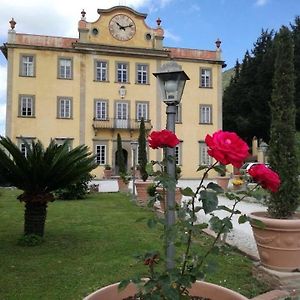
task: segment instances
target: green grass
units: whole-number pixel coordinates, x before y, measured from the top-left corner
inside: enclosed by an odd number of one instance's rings
[[[45,232],[45,242],[37,247],[23,247],[17,244],[23,230],[23,204],[18,202],[15,197],[20,193],[16,190],[1,189],[0,195],[0,300],[30,300],[41,299],[54,300],[61,299],[68,300],[79,299],[100,287],[127,278],[136,273],[144,271],[144,266],[138,265],[132,255],[161,247],[159,228],[154,229],[148,229],[144,222],[135,222],[141,217],[150,218],[153,213],[146,209],[135,206],[126,195],[117,193],[111,194],[97,194],[90,196],[86,200],[76,201],[56,201],[49,204]],[[219,267],[213,276],[208,276],[211,281],[233,289],[249,297],[260,293],[266,288],[251,277],[251,261],[247,258],[230,248],[226,248],[218,257]],[[207,237],[198,243],[207,244]]]

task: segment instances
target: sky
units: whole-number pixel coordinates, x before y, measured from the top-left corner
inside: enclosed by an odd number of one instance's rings
[[[77,25],[83,8],[86,12],[86,18],[89,23],[98,20],[97,8],[108,8],[118,5],[126,5],[140,12],[148,14],[146,22],[150,27],[156,27],[156,20],[159,16],[162,21],[161,25],[165,32],[164,46],[188,48],[207,50],[214,50],[217,37],[221,40],[222,55],[227,65],[227,69],[233,67],[237,59],[241,61],[246,51],[252,49],[255,42],[260,35],[262,29],[277,30],[283,25],[289,26],[300,13],[300,0],[96,0],[0,0],[0,46],[7,41],[7,32],[9,28],[9,20],[13,17],[17,23],[15,29],[17,33],[25,33],[71,37],[78,38],[78,32]],[[6,85],[6,59],[0,52],[0,135],[5,135]]]

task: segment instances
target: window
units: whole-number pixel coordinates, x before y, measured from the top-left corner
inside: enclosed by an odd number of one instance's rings
[[[108,63],[105,61],[97,61],[99,60],[95,61],[95,80],[98,81],[108,81]]]
[[[28,154],[28,146],[31,150],[32,146],[32,143],[34,139],[35,138],[25,138],[17,137],[18,141],[18,145],[21,152],[26,158]]]
[[[128,64],[126,63],[117,63],[117,79],[116,81],[120,83],[127,83],[129,81],[128,78]]]
[[[62,145],[66,143],[68,147],[69,152],[71,149],[72,151],[72,138],[63,138],[57,137],[59,138],[55,138],[55,141],[57,145]]]
[[[182,107],[181,102],[180,104],[176,105],[176,109],[175,120],[176,123],[182,123]]]
[[[58,78],[63,79],[72,79],[73,74],[72,67],[72,59],[68,58],[59,58],[58,69]]]
[[[108,104],[107,100],[95,100],[95,119],[98,120],[107,120],[108,118]]]
[[[35,75],[35,57],[32,55],[22,55],[21,58],[20,70],[20,74],[21,76],[34,77]]]
[[[64,98],[60,97],[59,99],[58,97],[58,118],[65,118],[69,119],[72,118],[72,99],[70,98]]]
[[[200,87],[212,87],[212,71],[211,69],[201,68],[200,71]]]
[[[24,117],[34,117],[35,113],[34,108],[35,110],[34,104],[35,106],[35,97],[31,95],[21,95],[19,98],[19,116]]]
[[[146,64],[137,64],[136,68],[137,68],[136,73],[137,79],[136,77],[136,82],[140,84],[148,84],[148,65]]]
[[[212,106],[210,105],[200,105],[200,123],[203,124],[212,124]]]
[[[145,122],[146,121],[148,120],[148,102],[137,102],[136,111],[136,119],[137,121],[141,121],[142,117],[143,118]]]
[[[207,152],[208,148],[205,142],[199,142],[200,156],[200,160],[199,164],[202,165],[211,165],[212,163],[212,159],[208,154]]]
[[[98,144],[97,146],[96,144],[96,162],[101,165],[105,165],[106,163],[106,145],[102,145]]]

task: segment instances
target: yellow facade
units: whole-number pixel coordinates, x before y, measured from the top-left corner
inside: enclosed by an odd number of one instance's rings
[[[200,176],[196,171],[197,167],[205,157],[202,143],[207,133],[211,134],[222,127],[222,105],[221,78],[222,62],[219,48],[213,51],[178,48],[168,48],[163,45],[163,30],[158,19],[157,29],[148,27],[145,22],[146,15],[137,12],[127,7],[119,6],[104,10],[98,10],[100,15],[98,20],[90,23],[86,21],[84,11],[78,24],[79,38],[68,38],[44,36],[17,33],[13,27],[9,32],[8,40],[2,50],[8,61],[7,106],[6,135],[21,146],[23,137],[28,140],[39,139],[46,145],[52,138],[60,142],[68,140],[72,147],[82,144],[88,145],[92,152],[98,153],[100,165],[95,171],[97,178],[102,178],[104,165],[109,163],[115,170],[116,136],[120,133],[127,158],[128,171],[132,164],[132,153],[129,141],[137,140],[140,116],[147,120],[146,125],[148,129],[159,130],[165,128],[166,120],[166,106],[161,100],[161,96],[156,79],[152,74],[158,71],[161,65],[172,60],[178,63],[190,78],[186,84],[178,113],[178,121],[176,125],[176,133],[182,142],[178,148],[178,162],[181,166],[183,178],[196,178]],[[160,152],[148,149],[149,160],[159,158]],[[118,68],[127,67],[121,71],[118,78]]]

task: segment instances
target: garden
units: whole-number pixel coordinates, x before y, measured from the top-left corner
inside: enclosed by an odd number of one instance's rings
[[[81,299],[88,294],[101,287],[134,275],[138,273],[147,275],[147,268],[134,256],[142,254],[150,249],[160,249],[162,244],[160,238],[160,227],[148,228],[146,220],[153,217],[153,210],[140,207],[133,203],[128,195],[121,193],[93,193],[83,200],[56,201],[49,204],[44,242],[36,247],[23,246],[22,230],[23,226],[23,206],[15,198],[22,192],[16,189],[2,188],[0,192],[0,255],[1,259],[0,270],[1,274],[0,281],[0,299],[12,300],[53,299]],[[263,283],[256,280],[251,276],[252,261],[234,249],[227,246],[221,249],[221,255],[212,255],[210,260],[214,262],[214,268],[207,275],[207,280],[232,289],[250,298],[262,293],[269,289]],[[208,245],[211,241],[209,237],[203,236],[194,244],[199,246],[199,256],[204,245]]]

